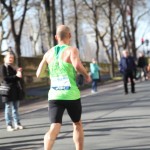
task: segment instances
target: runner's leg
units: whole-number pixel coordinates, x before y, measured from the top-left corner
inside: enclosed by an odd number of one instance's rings
[[[66,101],[66,105],[67,111],[70,117],[73,122],[73,139],[75,144],[76,150],[83,150],[84,140],[84,134],[82,125],[81,120],[81,115],[82,111],[81,100],[79,99],[77,100],[71,100],[67,102]]]
[[[84,140],[84,134],[82,124],[80,120],[79,122],[73,123],[73,139],[75,144],[76,150],[83,150]]]
[[[49,103],[49,113],[51,124],[49,131],[45,134],[44,139],[44,150],[51,150],[56,139],[58,134],[60,131],[61,126],[62,122],[62,118],[65,108],[63,105],[63,102],[62,101],[54,100],[50,100]]]
[[[59,123],[52,123],[48,132],[45,134],[44,139],[44,150],[51,150],[56,139],[59,132],[60,132],[61,124]]]

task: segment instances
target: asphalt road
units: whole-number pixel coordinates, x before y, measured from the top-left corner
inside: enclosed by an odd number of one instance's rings
[[[82,118],[84,130],[85,138],[85,143],[84,150],[150,150],[150,81],[145,81],[136,83],[136,94],[132,94],[124,95],[123,92],[122,82],[108,84],[99,88],[99,92],[96,94],[91,94],[89,89],[82,91],[82,99],[83,111]],[[0,150],[43,150],[43,137],[45,133],[49,127],[49,122],[47,108],[47,102],[44,98],[43,100],[27,105],[23,106],[20,108],[22,124],[25,126],[25,129],[12,132],[7,132],[5,128],[5,124],[2,113],[0,116]],[[65,111],[63,119],[63,124],[59,135],[55,143],[53,150],[75,150],[74,145],[72,138],[72,124],[69,117]]]

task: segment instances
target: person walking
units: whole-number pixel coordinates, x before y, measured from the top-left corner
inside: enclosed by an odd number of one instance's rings
[[[135,89],[134,76],[136,69],[136,65],[134,61],[134,58],[128,54],[130,53],[126,50],[125,50],[122,52],[123,56],[120,61],[119,65],[119,69],[123,76],[124,88],[125,95],[126,94],[128,94],[128,84],[127,86],[128,82],[128,79],[130,79],[131,85],[131,92],[134,93],[135,93]]]
[[[20,81],[22,77],[22,68],[14,69],[13,65],[14,61],[15,54],[14,56],[13,52],[7,52],[7,53],[4,58],[4,63],[1,68],[2,76],[2,83],[5,84],[9,85],[10,90],[8,95],[6,96],[2,95],[2,102],[6,103],[5,104],[5,118],[7,129],[7,131],[13,131],[19,129],[23,129],[23,127],[20,122],[19,112],[18,111],[19,107],[20,95],[20,85],[21,87]],[[14,122],[14,128],[13,125],[13,120]]]
[[[93,58],[92,61],[92,63],[90,63],[90,72],[92,80],[92,88],[91,92],[93,93],[97,92],[97,83],[100,77],[100,73],[99,75],[100,71],[100,67],[99,67],[95,58]]]
[[[139,53],[138,64],[139,69],[140,67],[140,79],[142,79],[142,72],[143,74],[143,75],[146,81],[148,79],[147,74],[147,67],[148,65],[145,57],[143,53],[141,53],[143,52]]]
[[[45,134],[44,139],[44,150],[51,150],[58,134],[60,131],[61,126],[62,122],[62,117],[65,109],[66,109],[73,123],[73,139],[75,144],[76,150],[83,150],[83,146],[84,136],[82,124],[81,119],[81,115],[82,109],[80,97],[80,92],[77,86],[76,81],[76,72],[80,72],[84,77],[87,82],[88,82],[92,81],[86,70],[83,66],[79,58],[79,54],[77,48],[70,46],[71,35],[69,27],[65,25],[61,25],[57,27],[56,35],[55,37],[58,43],[58,44],[47,51],[39,65],[36,74],[37,77],[43,77],[47,75],[47,70],[46,68],[48,67],[49,74],[51,82],[51,84],[50,89],[48,94],[49,106],[49,114],[51,122],[50,128],[48,132]]]

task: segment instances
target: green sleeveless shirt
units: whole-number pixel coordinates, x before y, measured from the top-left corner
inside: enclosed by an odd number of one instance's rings
[[[69,47],[68,45],[57,45],[53,48],[54,52],[54,59],[48,66],[49,73],[51,82],[51,86],[48,95],[48,100],[76,100],[80,98],[80,92],[76,84],[76,72],[72,64],[65,62],[61,59],[62,52],[66,50],[65,49]]]

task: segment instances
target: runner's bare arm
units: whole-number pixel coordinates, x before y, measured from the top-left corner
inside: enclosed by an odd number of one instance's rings
[[[37,78],[41,78],[48,77],[47,63],[46,60],[46,53],[43,57],[42,61],[41,61],[37,70],[36,73]]]
[[[79,72],[84,76],[88,83],[89,82],[91,81],[91,79],[86,70],[82,64],[80,59],[79,56],[78,50],[76,48],[72,48],[71,53],[71,57],[70,57],[72,64],[77,72]]]

